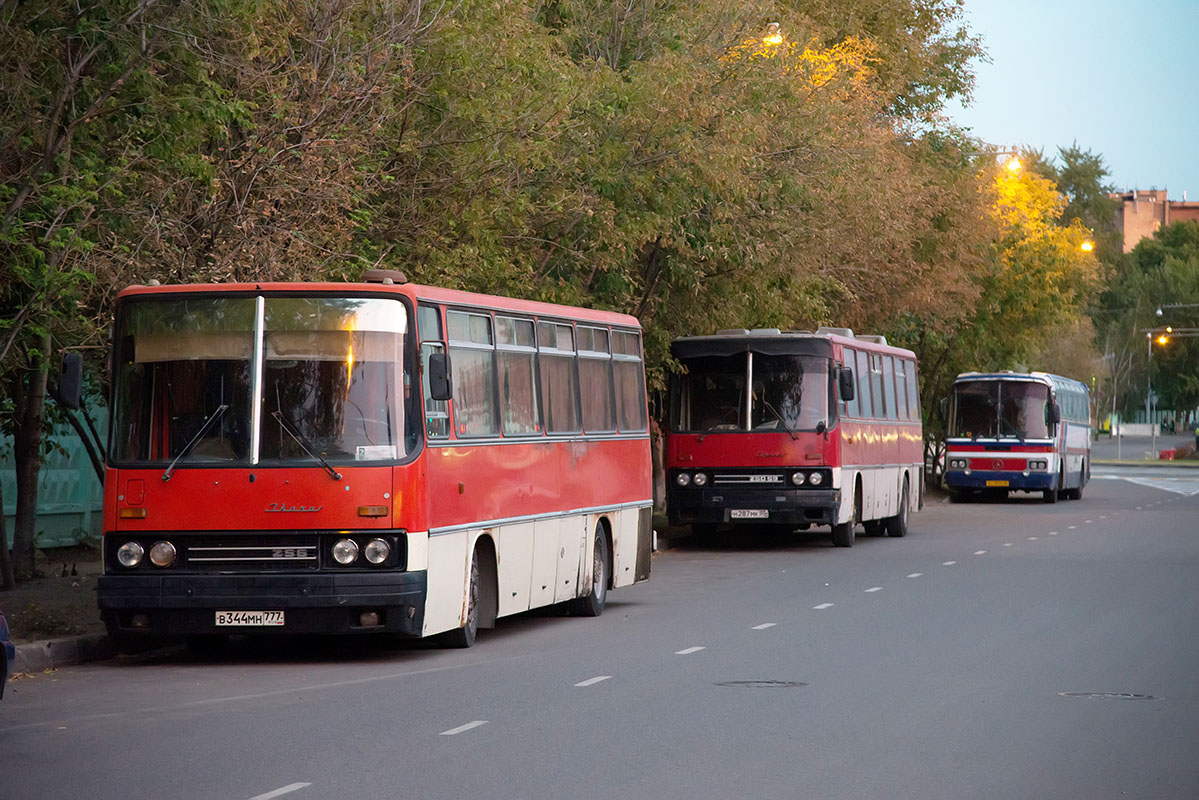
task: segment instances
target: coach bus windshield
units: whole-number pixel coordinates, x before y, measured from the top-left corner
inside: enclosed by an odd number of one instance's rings
[[[112,450],[114,461],[221,465],[333,461],[366,462],[400,459],[415,448],[420,429],[411,401],[412,370],[404,340],[409,329],[407,308],[397,300],[374,298],[279,296],[274,298],[177,296],[129,300],[118,318],[116,334]]]
[[[671,427],[678,432],[767,431],[791,432],[820,430],[830,426],[830,359],[810,356],[752,354],[752,366],[748,354],[742,353],[731,356],[684,359],[685,373],[675,377],[676,389],[672,394]]]
[[[948,434],[952,438],[1015,438],[1019,439],[1046,438],[1050,437],[1047,409],[1049,401],[1049,387],[1039,382],[989,381],[966,381],[955,384],[953,409]]]

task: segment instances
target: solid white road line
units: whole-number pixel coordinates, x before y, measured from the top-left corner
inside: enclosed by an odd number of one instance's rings
[[[303,782],[291,784],[269,792],[254,796],[248,800],[270,800],[306,787],[310,786],[312,783]]]
[[[675,655],[686,655],[690,654],[706,649],[704,646],[694,646],[678,651],[676,651]]]
[[[775,626],[777,623],[765,623],[757,625],[752,627],[753,630],[764,630]]]
[[[865,593],[872,593],[877,592],[882,590],[882,587],[873,587],[866,590],[865,589]]]
[[[588,687],[609,679],[613,676],[601,675],[574,684],[575,687]]]
[[[451,736],[459,734],[487,724],[487,721],[483,720],[477,720],[452,729],[441,732],[441,736]]]
[[[835,605],[832,603],[824,603],[813,607],[813,610],[822,610],[833,607]]]

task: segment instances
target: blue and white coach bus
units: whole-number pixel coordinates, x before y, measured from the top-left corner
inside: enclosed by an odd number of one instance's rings
[[[1049,504],[1059,499],[1080,499],[1090,474],[1091,452],[1090,400],[1088,387],[1079,381],[1042,372],[1020,373],[1007,371],[994,373],[963,373],[955,379],[949,405],[944,478],[954,500],[976,493],[1006,497],[1009,491],[1040,492]]]

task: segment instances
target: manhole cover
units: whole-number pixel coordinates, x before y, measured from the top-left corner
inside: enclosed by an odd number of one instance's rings
[[[1112,699],[1155,700],[1160,699],[1153,696],[1142,694],[1110,692],[1058,692],[1059,696],[1072,698],[1099,699],[1103,700]]]
[[[744,680],[742,681],[725,681],[715,682],[714,685],[727,687],[740,688],[789,688],[804,687],[808,685],[804,682],[771,680]]]

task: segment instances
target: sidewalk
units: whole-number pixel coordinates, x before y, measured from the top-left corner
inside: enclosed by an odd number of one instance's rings
[[[1169,434],[1156,437],[1156,443],[1151,436],[1141,436],[1101,437],[1092,443],[1092,458],[1095,463],[1117,463],[1122,465],[1199,467],[1199,459],[1165,460],[1156,457],[1162,450],[1176,450],[1184,446],[1194,449],[1195,439],[1194,434]]]

